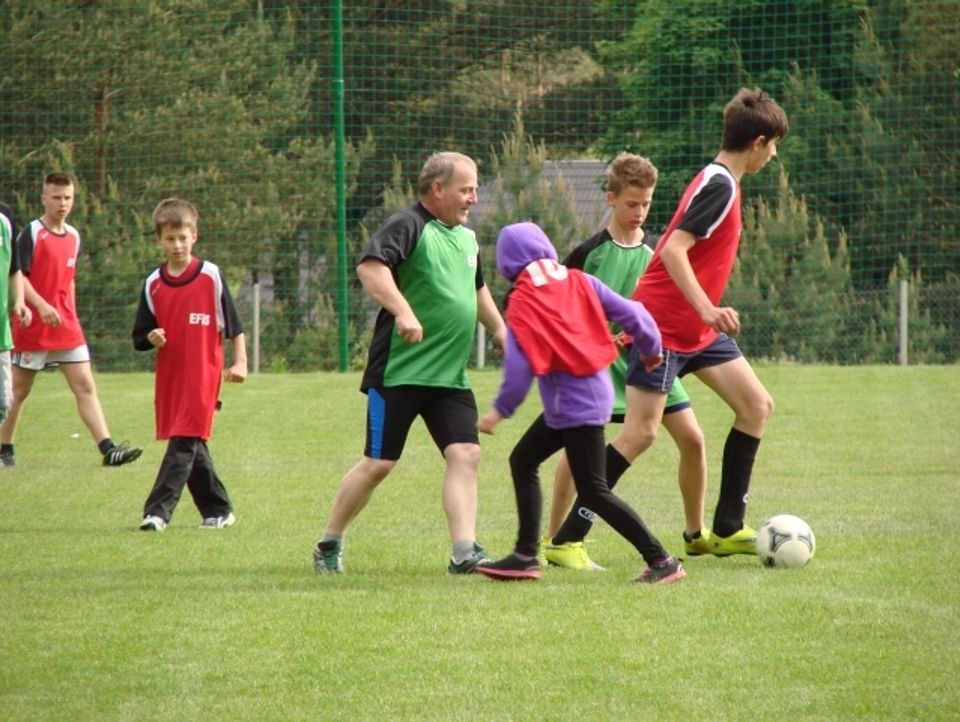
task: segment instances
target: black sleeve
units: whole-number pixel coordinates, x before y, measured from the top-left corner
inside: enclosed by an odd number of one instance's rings
[[[225,339],[233,339],[244,332],[244,326],[231,296],[228,285],[221,269],[220,274],[223,292],[220,301],[224,318],[224,327],[223,334]]]
[[[590,253],[600,245],[608,240],[613,240],[609,233],[604,229],[583,242],[573,249],[560,264],[570,268],[583,270],[586,261]]]
[[[477,269],[475,277],[475,288],[479,291],[485,285],[485,281],[482,268],[482,264],[480,254],[478,250],[477,259]]]
[[[690,203],[677,227],[692,234],[699,240],[708,237],[719,222],[730,208],[732,199],[736,191],[729,179],[720,174],[715,174],[691,199]]]
[[[146,283],[141,292],[132,334],[134,349],[140,351],[148,351],[153,349],[154,347],[147,338],[148,334],[154,329],[158,327],[156,318],[149,308],[146,297]]]
[[[584,266],[587,254],[587,253],[584,249],[584,244],[580,244],[575,248],[562,260],[561,265],[571,268],[582,270]]]
[[[361,253],[359,260],[361,262],[369,258],[378,259],[392,269],[396,268],[412,254],[424,224],[417,214],[410,210],[406,210],[392,214],[372,236]]]
[[[17,251],[19,269],[23,272],[24,276],[29,276],[31,268],[34,246],[34,241],[30,226],[28,226],[22,229],[17,238]]]
[[[11,244],[11,250],[9,274],[10,276],[21,270],[19,261],[18,244],[15,242]]]

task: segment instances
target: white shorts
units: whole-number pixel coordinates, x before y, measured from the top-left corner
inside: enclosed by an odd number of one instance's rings
[[[11,351],[0,352],[0,422],[6,417],[12,402],[11,357]]]
[[[79,363],[90,362],[91,358],[88,346],[84,344],[73,349],[52,351],[31,351],[21,352],[13,351],[12,356],[12,364],[22,369],[33,371],[40,371],[49,367],[56,367],[64,363]]]

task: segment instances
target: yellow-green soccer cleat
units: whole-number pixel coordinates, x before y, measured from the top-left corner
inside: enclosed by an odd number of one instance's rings
[[[710,553],[718,557],[723,557],[740,554],[756,555],[756,546],[757,532],[746,525],[730,536],[722,537],[712,533],[709,538],[707,544]]]
[[[578,542],[567,542],[558,545],[548,544],[544,546],[544,555],[548,563],[555,566],[572,569],[594,571],[603,571],[603,567],[591,560],[582,541]]]
[[[537,556],[537,560],[542,569],[547,567],[548,563],[545,552],[547,546],[551,545],[551,537],[545,535],[540,541],[538,545]]]
[[[694,556],[707,555],[711,553],[709,547],[710,531],[702,527],[698,536],[694,538],[689,538],[686,532],[683,532],[684,548],[686,556]]]

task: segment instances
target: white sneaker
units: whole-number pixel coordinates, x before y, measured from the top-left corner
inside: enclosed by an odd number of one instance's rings
[[[231,526],[236,522],[236,516],[230,511],[226,516],[212,517],[204,518],[199,527],[201,529],[219,529]]]
[[[149,515],[144,518],[138,528],[143,531],[163,531],[167,526],[167,522],[157,516]]]

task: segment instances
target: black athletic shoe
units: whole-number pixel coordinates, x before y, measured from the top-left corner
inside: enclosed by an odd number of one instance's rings
[[[655,564],[648,566],[640,576],[633,581],[648,584],[665,584],[677,581],[686,576],[684,569],[678,560],[673,557],[667,557],[667,558]]]
[[[125,442],[119,445],[116,445],[103,455],[103,466],[120,466],[134,461],[140,457],[143,451],[142,447],[132,446],[128,446]]]
[[[506,557],[498,561],[477,564],[474,568],[474,572],[482,574],[496,580],[507,581],[529,579],[534,580],[539,579],[541,574],[540,565],[537,559],[523,560],[512,553]]]

